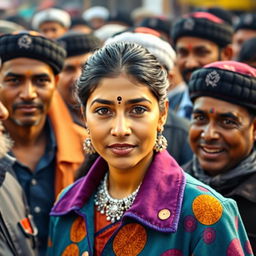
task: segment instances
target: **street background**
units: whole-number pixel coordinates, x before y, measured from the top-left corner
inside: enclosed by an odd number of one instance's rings
[[[256,12],[256,0],[0,0],[0,15],[9,15],[18,14],[29,20],[37,10],[55,6],[62,8],[70,12],[71,15],[80,15],[83,11],[92,6],[99,5],[107,7],[112,14],[120,10],[130,12],[136,8],[143,6],[159,15],[167,16],[172,19],[197,8],[212,7],[223,7],[237,14],[244,12]]]

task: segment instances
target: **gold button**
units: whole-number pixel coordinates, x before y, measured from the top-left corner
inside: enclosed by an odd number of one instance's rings
[[[171,214],[170,210],[166,209],[163,209],[159,211],[158,215],[159,219],[164,220],[168,219],[171,215]]]
[[[82,256],[89,256],[89,255],[88,251],[86,251],[82,253]]]

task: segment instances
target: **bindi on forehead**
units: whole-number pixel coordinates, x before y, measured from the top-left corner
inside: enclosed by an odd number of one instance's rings
[[[193,49],[193,45],[189,43],[190,44],[187,44],[186,48],[190,51],[194,50]]]
[[[32,75],[32,71],[27,71],[23,74],[26,76],[31,76]]]
[[[122,97],[120,96],[118,96],[117,99],[118,104],[121,104],[122,100]]]
[[[214,108],[210,108],[209,113],[214,114],[216,112]]]

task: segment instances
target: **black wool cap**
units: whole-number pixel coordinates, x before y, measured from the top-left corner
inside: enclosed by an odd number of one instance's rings
[[[246,64],[240,62],[234,61],[218,61],[207,65],[193,72],[191,78],[189,82],[189,94],[192,102],[197,98],[202,96],[215,98],[245,107],[252,113],[256,113],[256,69]]]
[[[171,21],[168,19],[163,17],[159,17],[155,16],[157,17],[148,17],[142,20],[137,26],[140,27],[148,27],[152,29],[166,33],[168,36],[170,33],[171,25]]]
[[[195,12],[182,18],[175,22],[172,28],[171,36],[175,45],[177,41],[180,37],[187,36],[196,37],[206,39],[211,41],[215,43],[220,47],[224,47],[231,43],[232,40],[233,30],[232,26],[224,22],[223,20],[216,16],[207,12]]]
[[[35,59],[44,62],[50,66],[51,66],[55,74],[57,74],[62,70],[64,61],[66,56],[66,50],[62,47],[56,42],[43,36],[35,31],[21,31],[23,32],[8,34],[4,34],[0,36],[0,55],[1,63],[13,59],[22,57],[27,58]]]
[[[240,16],[237,21],[234,25],[234,30],[236,31],[240,29],[245,29],[256,30],[256,13],[247,13]]]
[[[67,57],[77,56],[80,55],[91,52],[101,47],[102,45],[101,41],[99,38],[92,34],[87,34],[75,31],[70,30],[70,31],[66,33],[61,37],[60,37],[56,40],[66,49],[67,53]]]

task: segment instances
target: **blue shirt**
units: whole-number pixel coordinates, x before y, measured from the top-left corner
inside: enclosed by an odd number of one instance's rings
[[[189,91],[187,87],[186,90],[184,90],[182,98],[178,109],[177,110],[176,114],[181,117],[186,118],[190,120],[191,116],[191,113],[189,116],[186,114],[187,108],[190,108],[190,112],[192,112],[193,107],[193,103],[191,101],[189,95]]]
[[[48,119],[45,126],[47,137],[49,138],[46,147],[44,155],[42,156],[37,165],[34,172],[30,170],[27,166],[17,161],[15,163],[13,167],[16,174],[20,183],[24,190],[36,225],[38,229],[38,235],[40,255],[45,255],[47,244],[48,231],[49,221],[49,214],[50,210],[53,205],[55,199],[54,188],[55,167],[56,143],[55,136],[49,120]]]

